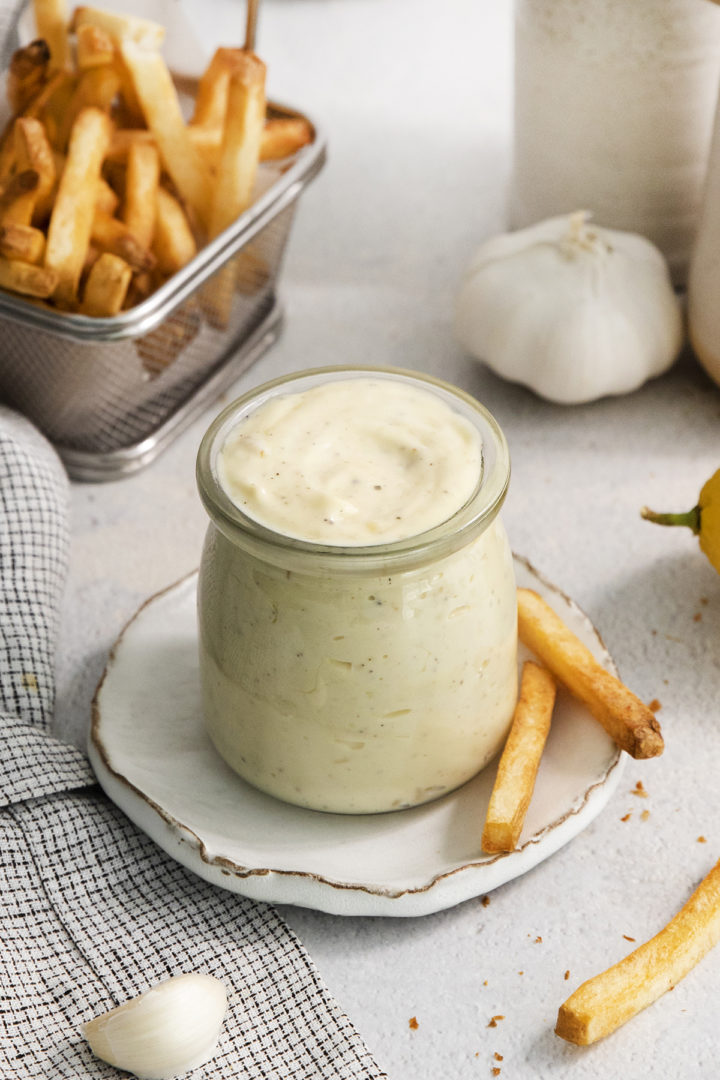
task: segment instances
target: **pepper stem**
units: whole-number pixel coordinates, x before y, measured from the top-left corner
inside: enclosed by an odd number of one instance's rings
[[[646,507],[641,508],[641,515],[643,519],[662,525],[675,526],[685,526],[690,528],[694,534],[699,535],[701,526],[701,510],[700,506],[696,506],[692,509],[682,513],[657,513]]]

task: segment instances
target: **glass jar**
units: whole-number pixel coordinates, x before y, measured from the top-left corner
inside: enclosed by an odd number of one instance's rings
[[[199,578],[199,642],[204,716],[208,733],[223,759],[249,783],[282,800],[312,809],[342,813],[374,813],[418,805],[457,788],[483,768],[499,750],[509,729],[517,693],[517,616],[512,555],[498,514],[510,480],[507,441],[492,416],[469,395],[430,377],[395,370],[331,368],[308,372],[271,382],[229,405],[207,430],[198,455],[198,487],[210,520]],[[482,469],[471,497],[446,522],[406,539],[365,546],[334,546],[297,539],[272,531],[245,513],[229,498],[218,477],[217,459],[228,434],[243,417],[278,395],[299,393],[330,380],[368,378],[409,381],[437,396],[474,426],[482,441]]]
[[[514,159],[510,213],[512,227],[522,227],[541,219],[578,210],[589,210],[598,225],[638,232],[653,241],[667,257],[675,281],[684,281],[702,196],[720,68],[720,9],[704,0],[515,0],[515,58]]]

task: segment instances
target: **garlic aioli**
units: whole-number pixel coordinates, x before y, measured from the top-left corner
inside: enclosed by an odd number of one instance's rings
[[[303,392],[271,399],[242,419],[229,435],[217,459],[221,486],[242,510],[263,524],[286,535],[327,544],[362,545],[390,542],[422,533],[450,518],[471,496],[481,477],[482,451],[479,434],[470,422],[427,390],[413,384],[360,378],[321,384]]]
[[[414,806],[453,790],[477,773],[499,750],[508,730],[517,695],[517,619],[512,555],[497,512],[504,496],[509,466],[502,433],[478,404],[454,409],[451,389],[402,372],[340,377],[320,373],[297,377],[302,390],[294,394],[292,378],[269,396],[258,391],[256,407],[230,407],[209,431],[199,455],[199,488],[211,517],[199,581],[199,632],[204,714],[208,732],[219,753],[243,778],[267,793],[300,806],[340,813],[371,813]],[[274,530],[269,541],[255,530],[252,521]],[[426,529],[434,528],[432,542],[422,543]]]

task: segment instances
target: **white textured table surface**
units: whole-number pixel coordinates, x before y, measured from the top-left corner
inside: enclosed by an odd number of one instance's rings
[[[471,1080],[501,1068],[501,1078],[717,1077],[719,949],[673,991],[602,1044],[589,1049],[570,1048],[552,1034],[557,1008],[572,988],[660,929],[720,854],[720,582],[689,534],[659,530],[640,520],[641,505],[681,510],[692,505],[705,478],[718,466],[720,394],[690,358],[632,396],[576,408],[552,407],[468,360],[452,340],[451,312],[459,278],[476,242],[503,227],[510,150],[511,18],[508,0],[448,0],[265,0],[258,47],[270,64],[270,95],[302,107],[321,122],[329,139],[330,162],[300,205],[282,282],[288,322],[281,343],[238,383],[239,392],[280,373],[311,365],[344,362],[402,365],[441,375],[478,396],[495,414],[509,438],[514,474],[504,516],[513,546],[580,604],[600,629],[625,678],[643,699],[659,698],[667,748],[662,759],[629,765],[619,791],[597,822],[547,863],[492,894],[486,907],[478,900],[422,920],[342,919],[299,909],[283,909],[335,994],[393,1080]],[[142,600],[196,566],[206,523],[194,485],[194,456],[209,415],[184,434],[160,460],[134,478],[105,485],[74,485],[72,566],[64,613],[59,666],[58,727],[79,742],[83,741],[92,693],[114,637]],[[242,28],[242,4],[227,0],[213,7],[212,35],[227,38],[222,26]],[[629,793],[638,779],[648,791],[645,801]]]

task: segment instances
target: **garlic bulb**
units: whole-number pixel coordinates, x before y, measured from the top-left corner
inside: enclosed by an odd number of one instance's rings
[[[212,976],[201,974],[185,974],[162,981],[140,995],[85,1024],[83,1032],[94,1054],[110,1064],[146,1080],[168,1080],[204,1063],[211,1057],[216,1047],[227,1006],[227,997],[224,985]]]
[[[548,400],[566,404],[587,402],[608,395],[628,393],[667,369],[677,357],[683,342],[682,316],[663,255],[650,241],[636,234],[589,226],[587,212],[580,211],[490,239],[478,249],[461,290],[456,311],[456,333],[462,345],[499,375],[527,386]]]

